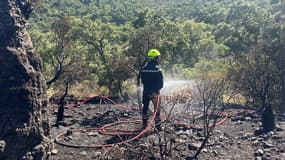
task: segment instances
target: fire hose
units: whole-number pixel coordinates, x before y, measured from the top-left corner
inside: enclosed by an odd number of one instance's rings
[[[116,145],[119,145],[128,143],[143,136],[145,134],[151,131],[152,125],[155,119],[155,118],[160,106],[155,106],[155,110],[150,119],[148,123],[146,128],[142,130],[130,130],[116,129],[112,127],[117,125],[124,124],[140,124],[141,122],[140,120],[132,121],[120,121],[112,123],[107,124],[101,127],[95,128],[74,129],[72,132],[85,132],[96,131],[100,134],[102,135],[115,136],[133,136],[127,140],[123,140],[119,142],[108,144],[98,144],[86,145],[82,144],[80,145],[67,142],[60,141],[61,138],[66,135],[66,131],[60,133],[56,135],[55,140],[55,142],[61,145],[69,147],[78,148],[93,148],[112,147]],[[233,115],[233,112],[254,112],[251,110],[240,110],[242,109],[234,111],[230,110],[224,111],[218,114],[220,115],[217,116],[221,116],[220,120],[208,127],[218,126],[223,124],[228,118],[228,117]],[[95,95],[95,96],[89,98],[81,102],[82,103],[73,104],[67,107],[76,107],[86,103],[91,100],[95,98],[101,98],[122,109],[127,110],[129,109],[129,107],[118,104],[109,98],[104,96]],[[201,125],[193,124],[182,122],[177,122],[176,125],[192,128],[202,128],[205,126]],[[158,103],[156,104],[159,104],[160,98],[159,96],[158,98]]]

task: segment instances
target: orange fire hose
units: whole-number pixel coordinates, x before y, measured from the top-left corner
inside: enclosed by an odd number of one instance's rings
[[[72,132],[83,132],[94,131],[98,131],[99,134],[111,136],[134,136],[124,141],[123,141],[111,144],[103,144],[83,145],[73,144],[69,142],[64,142],[60,141],[61,138],[66,135],[66,132],[62,132],[58,134],[55,138],[55,142],[61,145],[68,146],[66,147],[81,148],[94,148],[111,147],[116,145],[125,144],[137,139],[143,135],[151,131],[151,128],[156,116],[160,106],[159,105],[155,107],[155,111],[149,121],[146,128],[142,130],[131,130],[115,129],[111,127],[114,126],[121,124],[131,123],[138,124],[142,122],[140,120],[132,121],[120,121],[104,125],[104,126],[97,128],[88,128],[72,130]],[[221,116],[221,120],[220,120],[215,123],[208,127],[212,127],[213,125],[217,126],[223,124],[228,118],[228,117],[233,115],[233,112],[239,112],[237,113],[244,112],[254,112],[251,110],[228,110],[223,112],[222,112],[218,115]],[[130,108],[126,106],[120,105],[114,102],[114,101],[107,97],[97,95],[87,99],[80,103],[71,105],[68,107],[76,107],[86,103],[90,100],[97,97],[102,98],[122,109],[129,110]],[[187,123],[177,122],[176,124],[178,125],[187,127],[192,128],[203,128],[203,125],[196,125]],[[160,97],[158,97],[158,103],[156,104],[160,104]]]

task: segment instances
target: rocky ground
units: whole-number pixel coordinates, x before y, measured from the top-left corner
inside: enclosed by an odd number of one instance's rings
[[[50,160],[58,160],[75,159],[79,160],[104,159],[123,159],[127,160],[132,159],[190,159],[197,151],[204,138],[202,129],[182,126],[178,125],[177,119],[186,123],[190,123],[190,116],[180,116],[181,113],[173,112],[173,119],[163,122],[164,130],[159,132],[153,130],[125,144],[111,145],[134,137],[141,132],[119,137],[105,134],[117,132],[114,130],[101,134],[97,128],[113,122],[122,122],[111,127],[116,129],[136,131],[140,129],[141,125],[137,120],[141,118],[136,106],[129,103],[125,106],[106,103],[96,101],[74,107],[66,107],[65,112],[65,120],[57,127],[52,125],[51,130],[53,139],[58,136],[57,141],[62,144],[55,143],[50,156]],[[285,115],[277,115],[277,129],[268,133],[258,135],[254,133],[261,127],[261,118],[259,114],[255,112],[240,112],[235,108],[228,117],[225,122],[215,128],[206,146],[199,155],[199,159],[220,160],[250,160],[254,159],[259,160],[285,160]],[[51,109],[50,123],[55,124],[56,108]],[[166,115],[162,117],[167,117],[167,113]]]

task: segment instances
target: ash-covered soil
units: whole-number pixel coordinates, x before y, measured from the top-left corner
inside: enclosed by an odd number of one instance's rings
[[[54,147],[49,159],[53,160],[79,160],[116,159],[120,160],[141,159],[185,159],[189,160],[197,151],[204,138],[203,129],[195,127],[179,125],[180,123],[187,124],[195,123],[200,125],[199,116],[194,120],[193,116],[200,112],[198,109],[189,109],[187,102],[182,100],[174,102],[164,97],[162,100],[162,114],[163,119],[167,119],[162,122],[163,130],[159,132],[153,129],[139,137],[135,137],[140,133],[141,126],[140,122],[141,116],[138,106],[131,102],[125,104],[116,105],[102,101],[100,102],[83,104],[76,107],[65,107],[65,119],[58,127],[54,126],[51,127],[51,134],[53,139],[57,138],[58,143],[54,143]],[[236,108],[227,107],[226,111],[232,109],[229,115],[221,125],[216,126],[206,146],[199,155],[199,159],[220,160],[285,160],[285,115],[280,115],[276,116],[277,124],[277,129],[271,132],[264,134],[254,134],[261,126],[261,116],[255,112],[242,111]],[[54,124],[56,120],[56,113],[57,109],[55,105],[51,110],[50,123]],[[111,134],[125,134],[127,135],[116,136]],[[127,143],[119,143],[134,138]],[[224,120],[221,116],[218,121]],[[104,129],[101,128],[107,125]],[[132,131],[131,133],[125,131]]]

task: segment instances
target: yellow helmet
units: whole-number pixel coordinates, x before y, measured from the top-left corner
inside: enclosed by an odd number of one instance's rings
[[[160,54],[159,50],[155,49],[150,49],[148,52],[147,57],[150,58],[154,58],[158,56],[160,56]]]

